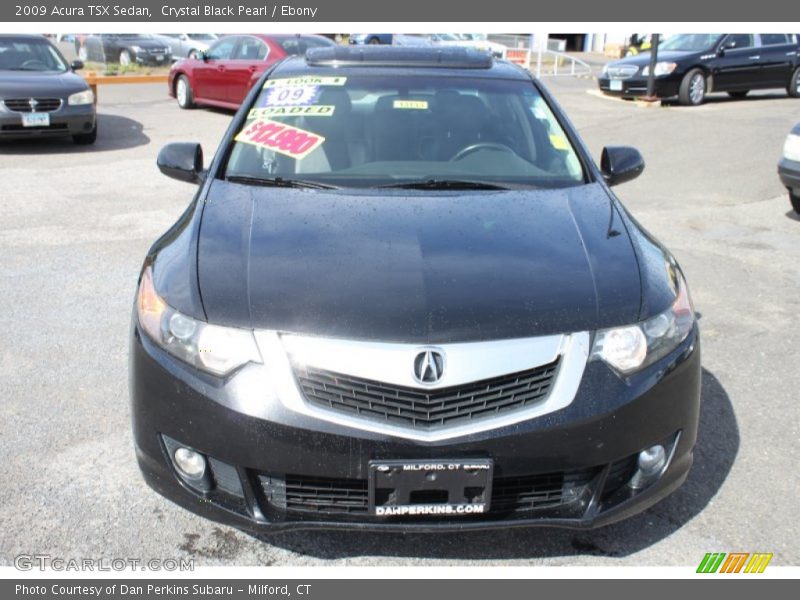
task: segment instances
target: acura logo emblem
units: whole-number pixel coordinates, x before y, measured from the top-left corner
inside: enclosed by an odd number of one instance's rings
[[[37,107],[39,103],[35,98],[30,98],[28,102],[32,112],[35,112]]]
[[[443,355],[439,352],[432,350],[426,350],[416,355],[414,362],[414,377],[419,383],[430,384],[437,383],[442,378],[444,369],[444,362]]]

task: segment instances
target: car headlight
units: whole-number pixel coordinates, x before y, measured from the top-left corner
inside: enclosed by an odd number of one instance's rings
[[[68,104],[74,106],[78,105],[82,105],[93,104],[95,100],[93,91],[89,89],[83,91],[72,94],[68,97]]]
[[[622,374],[627,375],[647,366],[664,357],[686,339],[695,323],[694,311],[685,281],[679,270],[668,262],[667,269],[677,297],[669,309],[642,322],[633,325],[597,331],[590,359],[601,359]]]
[[[262,363],[261,357],[252,330],[218,326],[194,319],[181,313],[168,305],[158,294],[153,283],[151,266],[143,272],[137,296],[137,313],[140,326],[153,341],[165,350],[179,359],[200,369],[215,375],[224,375],[249,362]]]
[[[800,162],[800,135],[794,134],[789,134],[786,139],[783,149],[783,155],[786,159]]]
[[[142,48],[140,46],[136,45],[132,45],[131,47],[130,45],[131,50],[138,54],[138,53],[142,52]]]
[[[607,63],[603,65],[601,72],[603,75],[607,74],[609,65]]]
[[[657,62],[655,66],[654,73],[655,77],[663,76],[667,75],[671,73],[677,68],[677,64],[673,62]],[[649,76],[649,65],[646,65],[642,71],[642,76]]]

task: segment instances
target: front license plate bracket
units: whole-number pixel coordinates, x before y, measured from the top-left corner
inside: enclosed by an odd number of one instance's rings
[[[492,485],[493,463],[492,459],[458,459],[454,460],[378,460],[369,462],[369,510],[372,515],[386,517],[439,517],[479,515],[487,513],[490,507]]]

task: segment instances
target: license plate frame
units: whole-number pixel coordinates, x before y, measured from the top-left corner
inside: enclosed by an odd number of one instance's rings
[[[369,462],[368,494],[370,515],[381,517],[418,517],[433,518],[466,516],[471,517],[487,514],[490,509],[494,463],[492,459],[480,458],[476,459],[387,460],[374,460]],[[442,501],[446,492],[447,499]]]
[[[610,91],[622,91],[623,89],[623,84],[622,80],[616,79],[611,79],[609,83],[609,87]]]
[[[31,113],[26,113],[22,114],[22,127],[50,127],[50,115],[47,113],[37,113],[33,112]]]

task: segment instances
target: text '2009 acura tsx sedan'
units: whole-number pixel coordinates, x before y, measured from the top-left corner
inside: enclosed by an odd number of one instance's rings
[[[207,171],[197,144],[169,144],[157,159],[163,173],[201,186],[189,208],[148,253],[138,284],[131,337],[130,376],[137,459],[148,483],[161,494],[196,513],[250,531],[321,527],[434,530],[545,524],[584,528],[610,523],[645,509],[681,485],[691,465],[699,413],[700,361],[698,330],[683,273],[670,253],[634,221],[609,188],[639,175],[645,163],[633,148],[607,147],[599,169],[549,93],[523,69],[469,49],[321,48],[279,63],[260,78],[234,119]]]

